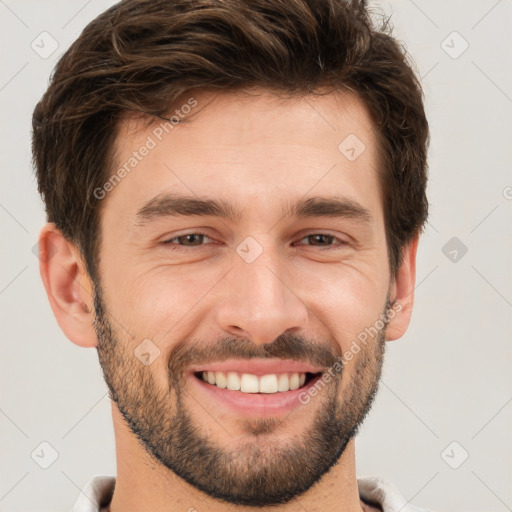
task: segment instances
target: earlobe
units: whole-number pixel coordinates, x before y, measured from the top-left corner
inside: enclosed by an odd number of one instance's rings
[[[389,322],[386,332],[386,341],[396,340],[404,335],[410,323],[413,308],[416,271],[416,257],[419,235],[418,235],[407,245],[402,249],[403,259],[395,279],[393,280],[390,292],[390,296],[391,304],[389,316]]]
[[[97,339],[93,324],[93,287],[77,248],[73,243],[67,240],[54,223],[48,223],[42,229],[39,236],[39,249],[40,273],[51,306],[57,321],[66,336],[74,343],[83,347],[96,347]]]

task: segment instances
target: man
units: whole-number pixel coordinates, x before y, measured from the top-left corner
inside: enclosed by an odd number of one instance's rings
[[[117,457],[117,477],[94,476],[84,489],[73,510],[124,512],[263,510],[288,511],[415,511],[392,484],[383,478],[356,478],[354,440],[378,389],[386,342],[404,335],[412,313],[417,241],[427,217],[426,170],[428,131],[419,84],[400,46],[389,34],[374,27],[363,2],[334,0],[173,0],[125,0],[93,20],[58,62],[49,87],[34,111],[33,149],[39,188],[45,202],[49,222],[40,233],[41,274],[55,317],[69,340],[82,347],[96,347],[111,398]]]

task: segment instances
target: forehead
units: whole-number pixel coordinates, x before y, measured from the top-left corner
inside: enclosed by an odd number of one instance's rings
[[[120,124],[116,141],[116,163],[114,173],[124,167],[123,176],[106,196],[106,201],[119,211],[133,217],[143,204],[162,193],[210,196],[233,199],[246,210],[278,207],[282,212],[282,204],[276,205],[279,197],[288,203],[298,196],[338,193],[351,198],[366,196],[368,201],[381,198],[378,183],[378,159],[373,122],[362,101],[352,94],[338,92],[319,95],[278,97],[269,91],[254,89],[242,92],[197,92],[184,95],[169,114],[185,118],[185,122],[171,125],[159,119],[149,126],[146,119],[128,118]],[[195,105],[191,110],[179,105]]]

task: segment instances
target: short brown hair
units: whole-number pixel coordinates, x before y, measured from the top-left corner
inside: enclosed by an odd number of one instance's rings
[[[379,175],[384,199],[384,214],[390,271],[395,276],[402,260],[402,248],[422,231],[428,215],[426,192],[429,130],[424,110],[422,90],[405,50],[391,35],[387,19],[377,28],[363,0],[123,0],[91,21],[55,66],[48,89],[36,107],[33,116],[33,155],[39,191],[43,197],[49,222],[54,222],[68,240],[76,244],[84,258],[89,274],[95,280],[100,242],[100,202],[92,192],[108,179],[115,165],[115,144],[119,122],[128,111],[139,111],[165,117],[176,100],[189,90],[196,88],[218,90],[243,90],[254,86],[295,95],[313,94],[321,87],[353,91],[363,100],[375,123],[380,155]]]

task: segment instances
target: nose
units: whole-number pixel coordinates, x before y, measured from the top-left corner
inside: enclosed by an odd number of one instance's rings
[[[243,336],[257,344],[264,344],[273,342],[277,337],[286,331],[305,328],[308,321],[308,311],[306,306],[300,298],[300,290],[294,290],[294,281],[289,277],[290,273],[286,268],[286,262],[280,262],[277,256],[271,253],[270,249],[264,249],[262,254],[253,263],[248,263],[236,255],[234,259],[234,266],[223,281],[221,289],[217,290],[217,297],[216,320],[220,328],[231,335],[239,337]]]

